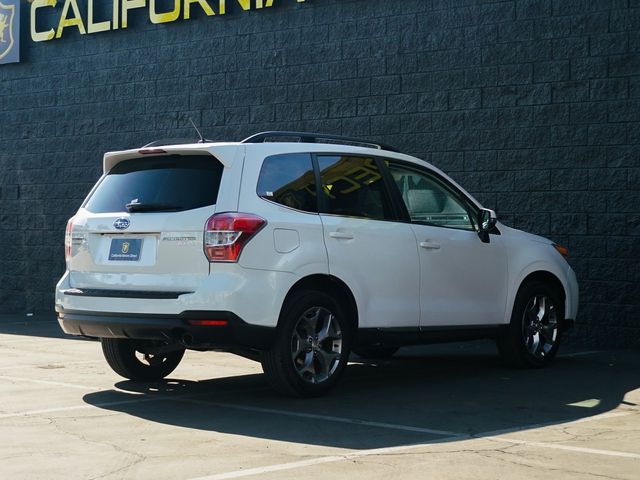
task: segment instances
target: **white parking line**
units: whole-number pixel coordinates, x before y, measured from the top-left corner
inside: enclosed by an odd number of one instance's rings
[[[456,432],[380,422],[370,421],[351,418],[331,416],[258,407],[203,400],[193,398],[203,394],[195,394],[182,397],[174,396],[166,396],[165,399],[173,399],[184,402],[213,406],[224,408],[285,416],[351,424],[421,433],[450,436],[457,436],[462,434]],[[92,391],[97,391],[102,389],[99,387],[68,383],[11,376],[4,375],[0,375],[0,380],[6,380],[14,382],[21,382],[48,385]]]
[[[194,478],[190,480],[226,480],[275,472],[302,468],[321,464],[339,462],[364,457],[378,455],[386,455],[428,447],[436,443],[441,443],[471,439],[476,437],[462,436],[455,436],[437,440],[432,442],[359,451],[345,454],[322,457],[300,461],[242,470]],[[514,440],[501,437],[485,437],[492,440],[515,444],[522,444],[528,446],[573,451],[578,453],[640,459],[640,455],[632,453],[597,449],[586,448],[540,442],[531,442],[520,440]],[[482,438],[482,433],[476,436]]]
[[[152,397],[148,397],[143,393],[135,393],[114,387],[111,391],[118,392],[122,392],[137,397],[131,399],[111,402],[107,402],[92,404],[87,404],[63,407],[57,407],[45,409],[0,414],[0,419],[7,418],[11,418],[70,411],[95,408],[99,408],[136,403],[140,403],[164,401],[170,401],[187,398],[191,395],[187,394],[171,395],[156,394]],[[240,391],[245,392],[249,392],[261,390],[265,390],[267,387],[258,387],[260,388],[244,389],[240,390],[236,389],[221,390],[217,390],[215,394],[220,394],[231,393]],[[92,391],[97,391],[102,390],[97,388],[89,387]]]
[[[507,438],[503,436],[498,437],[490,436],[488,437],[483,437],[490,440],[535,447],[571,451],[587,454],[603,455],[608,456],[640,459],[640,454],[618,451],[598,449],[589,448],[553,443],[529,441]]]
[[[457,432],[381,422],[370,421],[353,418],[332,416],[259,407],[204,400],[196,398],[209,393],[200,393],[198,394],[170,395],[155,394],[151,399],[141,398],[137,400],[128,400],[127,403],[134,401],[161,400],[176,400],[191,403],[245,411],[319,420],[367,426],[397,430],[446,436],[463,437],[470,437],[469,435]],[[89,391],[101,391],[102,387],[35,379],[4,375],[0,375],[0,380],[58,386]],[[634,413],[637,409],[628,409],[624,411],[611,411],[565,422],[567,424],[573,424],[626,416]],[[484,433],[480,435],[496,437],[505,434],[557,425],[560,421],[552,421],[527,425],[522,427],[497,430]],[[264,390],[268,387],[259,387],[246,390],[233,389],[222,391],[216,391],[216,393],[226,393]],[[20,416],[36,414],[41,411],[26,412],[11,414],[4,414],[10,416]],[[112,386],[112,390],[132,395],[132,392]],[[87,408],[84,404],[76,407],[61,407],[62,410]],[[1,414],[0,418],[5,418]]]
[[[349,453],[342,455],[336,455],[316,458],[294,462],[267,466],[230,472],[208,476],[198,477],[190,480],[225,480],[257,475],[268,473],[301,468],[327,463],[338,462],[363,457],[375,455],[383,455],[396,453],[428,446],[428,444],[415,444],[366,450]],[[466,438],[462,437],[456,436],[438,440],[439,442],[452,441]]]
[[[300,418],[304,418],[356,425],[360,425],[374,427],[430,434],[450,436],[459,436],[464,434],[456,432],[403,425],[363,420],[344,417],[339,417],[299,412],[233,404],[188,398],[180,398],[179,401],[191,403],[238,410],[280,415]]]
[[[5,336],[5,337],[0,339],[0,347],[10,347],[13,345],[17,345],[29,343],[33,342],[33,338],[29,337],[17,336],[14,338]]]
[[[22,377],[8,376],[4,375],[0,375],[0,380],[5,380],[13,382],[18,382],[38,384],[53,386],[60,386],[70,388],[93,391],[100,390],[100,387],[82,385],[63,382],[50,381],[46,380],[30,379]]]
[[[566,425],[629,415],[635,413],[630,411],[614,411],[566,422],[557,421],[471,435],[442,430],[363,420],[352,418],[323,415],[225,403],[194,398],[205,394],[166,395],[158,394],[151,397],[118,389],[114,387],[113,391],[121,391],[136,397],[125,400],[27,411],[21,412],[0,414],[0,419],[21,417],[99,408],[107,408],[120,405],[176,400],[184,402],[259,413],[309,419],[411,432],[439,435],[444,437],[423,443],[348,452],[342,455],[333,455],[308,459],[299,461],[241,470],[200,477],[196,480],[217,480],[232,479],[288,470],[299,469],[316,465],[344,461],[368,456],[385,455],[429,447],[439,443],[477,439],[485,439],[509,444],[573,452],[586,455],[597,455],[640,460],[640,454],[621,451],[590,448],[556,443],[540,442],[510,438],[505,435],[527,430],[562,424]],[[0,375],[0,380],[31,383],[77,389],[93,392],[103,390],[99,387],[45,380],[29,379],[7,375]],[[600,353],[600,350],[564,355],[568,357],[590,355]],[[246,392],[253,390],[262,390],[265,388],[249,389],[233,389],[216,393]],[[72,363],[101,363],[98,361],[84,361]]]
[[[559,358],[570,358],[574,357],[585,356],[601,353],[605,352],[601,350],[595,350],[593,351],[587,351],[572,353],[558,355]]]
[[[31,337],[17,336],[16,334],[15,338],[8,337],[6,336],[0,339],[0,347],[12,348],[14,346],[28,345],[34,342],[35,337]],[[38,340],[43,340],[49,342],[67,342],[71,339],[66,338],[56,337],[39,337]],[[74,338],[73,342],[80,342],[83,340],[75,340]]]
[[[384,455],[430,447],[437,443],[444,443],[458,441],[480,439],[486,439],[514,444],[520,444],[528,446],[577,452],[576,453],[640,459],[640,454],[610,450],[594,449],[558,444],[513,439],[497,435],[516,432],[554,425],[562,422],[550,422],[542,424],[536,424],[510,429],[486,432],[472,435],[457,435],[433,440],[429,442],[392,447],[366,450],[352,452],[342,455],[335,455],[294,462],[273,465],[251,469],[246,469],[194,478],[190,480],[226,480],[280,471],[297,469],[327,463],[337,462],[374,455]],[[630,415],[634,412],[610,412],[602,414],[565,423],[564,425]]]
[[[626,416],[631,415],[637,412],[637,409],[633,408],[626,407],[624,411],[615,411],[607,412],[589,417],[581,418],[568,423],[575,424],[589,422],[589,421],[605,419],[609,418],[622,417]]]
[[[76,406],[63,407],[35,410],[20,412],[0,414],[0,419],[22,417],[48,414],[96,408],[101,408],[134,403],[153,402],[153,401],[166,400],[165,398],[152,397],[154,398],[140,398],[118,401],[93,404],[75,405]],[[139,397],[143,397],[141,393]]]
[[[203,400],[192,398],[203,394],[195,394],[186,396],[164,396],[163,398],[169,400],[176,400],[191,403],[245,411],[249,411],[261,413],[281,415],[286,416],[351,424],[421,433],[425,433],[437,435],[456,436],[461,434],[456,432],[403,425],[369,421],[351,418],[331,416],[258,407]],[[12,376],[0,375],[0,380],[7,380],[13,382],[21,382],[65,387],[90,391],[100,391],[100,387],[89,386],[69,383],[25,378]],[[31,415],[35,412],[26,412],[25,415]],[[113,389],[117,391],[129,392],[115,388]],[[18,414],[8,414],[11,416],[21,416]],[[1,414],[0,418],[5,418]]]
[[[114,386],[110,391],[124,393],[135,396],[135,398],[110,402],[77,405],[64,407],[56,407],[45,409],[33,410],[0,414],[0,419],[33,416],[54,413],[89,409],[96,408],[107,408],[113,406],[139,403],[180,400],[194,396],[204,394],[175,394],[167,395],[159,393],[155,394],[151,397],[141,393],[134,393]],[[216,390],[215,394],[222,394],[238,392],[251,392],[264,390],[269,387],[257,387],[248,389],[239,389],[235,388],[224,390]],[[74,388],[83,388],[91,392],[103,391],[102,388],[84,386],[73,384],[64,384],[60,382],[55,382],[56,386],[57,385]],[[54,383],[54,382],[40,381],[38,380],[33,383]],[[0,375],[0,379],[4,378]]]
[[[481,434],[484,436],[500,436],[506,434],[511,434],[534,429],[538,429],[552,426],[560,424],[567,425],[571,425],[595,421],[611,418],[628,416],[633,414],[636,412],[625,409],[625,411],[612,411],[572,420],[543,422],[539,423],[526,425],[521,427],[502,429],[484,432]]]
[[[21,321],[4,322],[0,322],[0,326],[8,326],[19,325],[33,327],[31,326],[46,325],[50,325],[57,324],[57,320],[39,320],[37,321],[31,320],[30,321],[28,317]]]
[[[51,368],[51,366],[56,369],[59,365],[62,369],[72,365],[101,364],[103,364],[105,360],[87,360],[85,361],[68,361],[52,362],[46,365],[42,364],[21,364],[0,366],[0,371],[13,370],[17,370],[29,368],[33,368],[46,369],[47,367]]]

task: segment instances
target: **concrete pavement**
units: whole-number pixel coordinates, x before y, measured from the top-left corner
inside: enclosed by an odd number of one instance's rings
[[[338,388],[328,397],[306,400],[282,398],[267,387],[258,364],[229,354],[189,352],[168,381],[139,385],[119,378],[104,362],[98,342],[66,338],[49,318],[3,317],[0,323],[0,478],[23,479],[81,478],[192,479],[254,478],[258,479],[321,478],[377,479],[398,478],[478,479],[513,478],[640,478],[640,354],[636,352],[565,352],[551,369],[528,371],[509,370],[501,365],[492,345],[482,342],[403,349],[392,361],[375,362],[352,361]]]

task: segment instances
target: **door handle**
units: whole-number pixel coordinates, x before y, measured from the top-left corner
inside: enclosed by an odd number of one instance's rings
[[[331,238],[340,239],[354,239],[354,235],[350,233],[343,232],[337,231],[333,231],[335,232],[330,232],[329,235]]]
[[[420,247],[429,250],[439,250],[441,247],[441,245],[437,243],[429,241],[423,241],[425,242],[420,242]]]

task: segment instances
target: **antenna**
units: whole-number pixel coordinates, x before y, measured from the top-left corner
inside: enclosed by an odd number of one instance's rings
[[[206,143],[205,139],[198,128],[195,124],[191,117],[189,115],[188,119],[193,127],[196,131],[200,139],[198,143]]]

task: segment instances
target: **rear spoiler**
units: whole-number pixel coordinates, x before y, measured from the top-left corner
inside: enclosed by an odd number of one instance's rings
[[[237,143],[216,143],[214,144],[195,144],[155,147],[151,148],[145,147],[123,151],[105,153],[103,160],[103,174],[108,173],[114,166],[123,161],[136,158],[140,158],[150,154],[161,155],[202,155],[209,154],[213,156],[222,163],[225,167],[229,167],[235,159],[239,149],[244,149],[244,145]]]

